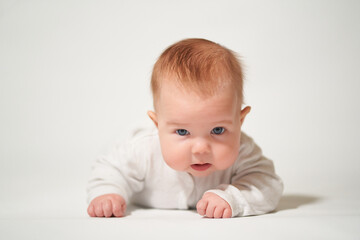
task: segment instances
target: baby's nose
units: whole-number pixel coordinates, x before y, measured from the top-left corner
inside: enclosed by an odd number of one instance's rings
[[[210,144],[204,139],[197,139],[199,140],[195,141],[192,147],[192,153],[195,154],[202,154],[209,153],[211,148],[210,149]]]

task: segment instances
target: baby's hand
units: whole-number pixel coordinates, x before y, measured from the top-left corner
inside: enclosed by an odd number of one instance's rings
[[[124,198],[117,194],[106,194],[95,198],[91,202],[87,210],[89,216],[94,217],[113,217],[111,216],[119,217],[123,217],[125,214],[126,208],[126,204]]]
[[[232,211],[230,206],[224,199],[213,193],[209,192],[205,194],[204,194],[202,198],[197,204],[197,211],[200,215],[205,216],[211,218],[230,218],[232,215]]]

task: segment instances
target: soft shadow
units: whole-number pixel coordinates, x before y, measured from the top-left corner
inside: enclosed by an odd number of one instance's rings
[[[136,205],[132,203],[131,203],[127,206],[125,216],[129,216],[133,214],[131,213],[139,209],[147,209],[147,207],[144,207]]]
[[[278,207],[271,213],[274,213],[286,210],[295,209],[303,205],[307,205],[312,204],[321,200],[323,198],[316,196],[309,195],[293,194],[283,195],[279,202]],[[130,204],[127,208],[126,212],[126,216],[129,216],[133,214],[131,213],[139,209],[152,209],[150,208],[133,204]],[[196,213],[196,209],[189,209],[189,211],[194,211],[192,212]]]
[[[285,210],[294,209],[298,208],[299,206],[311,204],[317,202],[321,200],[321,198],[316,196],[306,195],[290,194],[292,195],[284,195],[281,199],[275,211],[277,212]]]

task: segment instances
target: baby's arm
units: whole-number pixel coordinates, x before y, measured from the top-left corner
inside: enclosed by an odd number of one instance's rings
[[[222,199],[229,205],[232,217],[239,216],[257,215],[269,212],[275,209],[281,197],[283,189],[283,184],[280,178],[275,173],[273,162],[263,156],[260,148],[255,144],[251,138],[244,136],[242,139],[243,142],[239,154],[239,160],[233,165],[233,175],[231,180],[231,184],[222,184],[215,189],[206,192],[198,203],[197,207],[199,214],[208,216],[207,212],[211,212],[214,204],[223,208],[224,204],[222,202],[219,206],[219,200],[211,200],[212,203],[207,205],[206,210],[202,210],[206,204],[203,204],[204,200],[208,199],[207,195],[211,193]],[[216,214],[211,217],[216,217],[221,216]]]
[[[125,215],[126,207],[126,203],[124,199],[124,198],[117,194],[107,194],[99,196],[92,200],[87,210],[88,214],[92,217],[122,217]]]
[[[113,216],[117,217],[124,216],[127,202],[128,202],[134,192],[140,191],[143,187],[143,182],[145,170],[145,164],[141,164],[143,158],[137,154],[133,142],[127,142],[114,148],[110,154],[98,158],[92,168],[92,175],[89,181],[87,190],[89,207],[88,208],[88,214],[92,217],[108,217]]]

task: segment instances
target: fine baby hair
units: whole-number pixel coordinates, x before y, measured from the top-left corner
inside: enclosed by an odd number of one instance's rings
[[[160,56],[154,66],[151,78],[151,88],[154,100],[154,106],[156,102],[163,81],[175,81],[178,86],[188,91],[194,91],[201,96],[206,97],[215,94],[218,90],[230,85],[235,89],[238,100],[242,104],[243,96],[243,72],[239,60],[234,52],[221,45],[205,39],[193,38],[182,40],[168,47]]]

